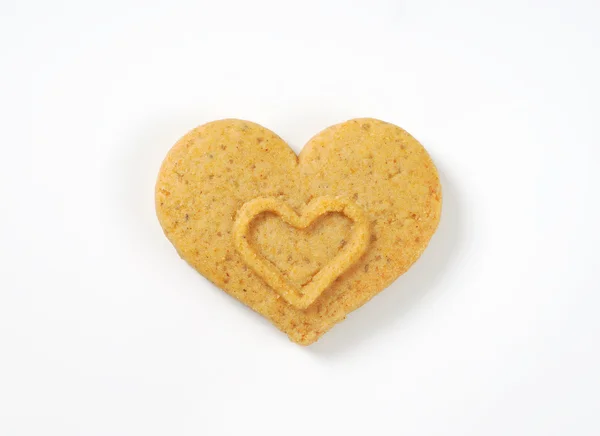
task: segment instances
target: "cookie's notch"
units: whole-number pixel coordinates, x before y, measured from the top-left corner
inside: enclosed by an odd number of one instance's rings
[[[341,197],[322,196],[311,200],[302,215],[297,214],[289,205],[274,197],[259,197],[245,203],[239,211],[233,226],[233,233],[234,245],[247,265],[258,275],[289,304],[299,309],[306,309],[343,273],[359,260],[366,250],[370,240],[370,225],[366,214],[362,208],[352,201]],[[311,225],[316,219],[325,214],[334,212],[341,213],[352,221],[354,225],[351,238],[340,252],[312,278],[310,282],[300,288],[287,280],[279,269],[253,248],[249,241],[249,231],[252,221],[263,212],[270,212],[279,216],[285,223],[298,229],[304,229]]]

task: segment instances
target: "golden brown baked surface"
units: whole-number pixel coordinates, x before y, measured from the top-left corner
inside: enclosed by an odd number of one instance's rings
[[[156,205],[158,217],[166,235],[182,257],[199,272],[228,293],[269,319],[295,342],[308,345],[387,286],[413,264],[425,249],[439,222],[441,209],[441,189],[436,168],[424,148],[407,132],[392,124],[368,118],[351,120],[328,128],[311,138],[298,157],[276,134],[261,126],[247,121],[230,119],[212,122],[192,130],[174,145],[163,162],[156,186]]]

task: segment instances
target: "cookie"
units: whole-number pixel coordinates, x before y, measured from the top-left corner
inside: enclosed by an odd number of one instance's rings
[[[314,136],[297,156],[279,136],[258,124],[234,119],[215,121],[192,130],[174,145],[163,162],[156,185],[156,209],[161,226],[181,257],[214,284],[268,319],[298,344],[310,345],[332,327],[389,285],[415,262],[426,247],[439,222],[441,210],[441,187],[436,169],[426,150],[408,133],[399,127],[379,120],[365,118],[351,120],[328,128]]]

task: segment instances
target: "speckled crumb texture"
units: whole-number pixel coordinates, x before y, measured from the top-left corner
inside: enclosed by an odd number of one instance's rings
[[[163,162],[156,186],[156,207],[160,224],[182,258],[217,286],[267,318],[295,342],[304,345],[311,344],[337,323],[389,285],[415,262],[426,247],[439,222],[441,210],[441,187],[436,169],[425,149],[407,132],[396,126],[379,120],[366,118],[351,120],[325,129],[310,140],[298,156],[273,132],[255,123],[233,119],[215,121],[192,130],[174,145]]]

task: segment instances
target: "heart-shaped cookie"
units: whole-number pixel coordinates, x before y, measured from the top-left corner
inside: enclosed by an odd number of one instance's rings
[[[206,124],[191,131],[172,148],[162,165],[156,187],[156,204],[159,220],[167,236],[182,257],[212,282],[269,319],[295,342],[306,345],[312,343],[349,313],[366,302],[408,269],[425,249],[438,224],[441,210],[441,190],[436,169],[424,148],[411,136],[399,127],[374,119],[355,119],[326,129],[311,139],[298,156],[275,134],[262,126],[242,120],[222,120]]]

